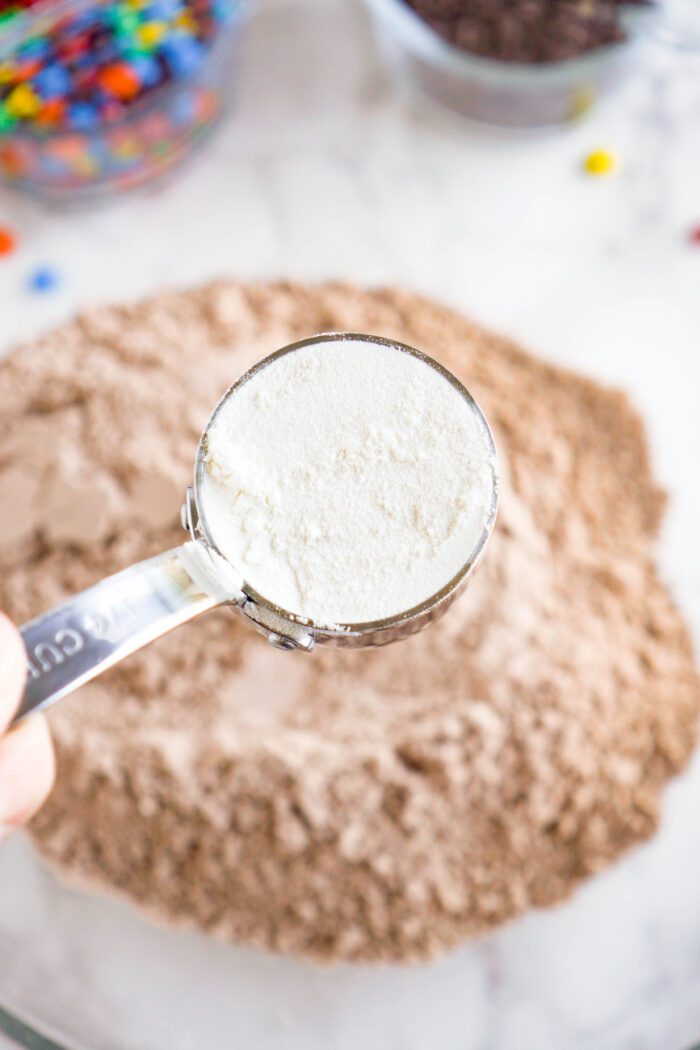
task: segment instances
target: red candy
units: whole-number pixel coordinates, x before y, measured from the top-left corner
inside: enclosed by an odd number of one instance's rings
[[[689,236],[689,240],[694,244],[700,246],[700,225],[693,228],[690,232]]]
[[[90,42],[88,35],[80,34],[64,39],[58,49],[58,56],[65,62],[69,62],[89,50]]]

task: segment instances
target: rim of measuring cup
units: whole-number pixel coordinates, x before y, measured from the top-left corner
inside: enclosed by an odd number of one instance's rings
[[[206,544],[228,562],[215,541],[209,525],[200,486],[204,475],[209,432],[223,406],[234,392],[248,382],[262,370],[282,357],[307,347],[330,342],[360,342],[398,350],[422,361],[446,379],[462,396],[479,421],[489,447],[492,478],[491,500],[482,532],[469,557],[455,576],[443,587],[421,603],[393,616],[377,620],[349,623],[322,624],[285,609],[263,595],[244,580],[242,588],[247,597],[257,605],[270,610],[289,622],[307,627],[320,635],[358,636],[400,628],[425,616],[451,600],[466,582],[481,560],[493,530],[498,510],[500,491],[500,478],[498,453],[490,426],[479,404],[467,388],[446,368],[427,354],[409,345],[384,337],[351,332],[327,332],[288,344],[260,360],[243,374],[228,388],[215,407],[201,435],[196,454],[194,473],[194,496],[198,518],[198,528]]]

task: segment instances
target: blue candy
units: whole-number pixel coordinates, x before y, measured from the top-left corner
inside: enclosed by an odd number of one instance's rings
[[[54,64],[45,67],[32,78],[31,84],[38,95],[44,99],[54,99],[64,97],[69,91],[71,87],[71,78],[69,72],[62,66]]]
[[[154,2],[150,3],[144,13],[146,21],[155,21],[170,22],[180,13],[183,8],[182,0],[154,0]]]
[[[54,290],[60,283],[60,279],[56,271],[49,266],[40,266],[30,274],[27,283],[29,290],[33,292],[45,293]]]
[[[161,78],[161,72],[160,67],[156,59],[146,55],[135,55],[129,62],[131,67],[144,87],[151,87],[158,83]]]
[[[196,72],[200,67],[205,56],[206,50],[199,42],[190,37],[182,35],[173,35],[163,46],[162,51],[172,76],[177,79],[182,79]]]
[[[78,130],[89,130],[97,127],[100,123],[100,114],[95,106],[86,102],[75,102],[69,106],[68,112],[69,122],[72,128]]]

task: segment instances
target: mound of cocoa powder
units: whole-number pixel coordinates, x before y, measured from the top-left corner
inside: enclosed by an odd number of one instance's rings
[[[566,60],[607,45],[623,41],[626,36],[621,15],[631,7],[649,6],[654,0],[405,0],[442,38],[461,48],[482,56],[509,62],[536,63]]]
[[[654,568],[653,549],[664,501],[651,475],[642,424],[623,394],[552,367],[428,300],[395,291],[361,291],[345,285],[219,284],[193,291],[166,293],[135,305],[96,308],[0,363],[0,604],[19,622],[102,576],[181,540],[177,519],[199,432],[220,394],[251,361],[292,340],[332,328],[373,332],[413,344],[440,358],[474,390],[495,426],[505,477],[502,511],[486,562],[466,595],[440,623],[404,643],[368,652],[277,653],[229,611],[209,615],[149,648],[58,705],[51,714],[59,755],[59,780],[51,800],[30,829],[42,853],[63,875],[127,897],[156,917],[270,949],[325,959],[405,960],[431,956],[533,907],[561,901],[579,883],[656,830],[662,787],[685,763],[694,744],[700,696],[687,629]]]

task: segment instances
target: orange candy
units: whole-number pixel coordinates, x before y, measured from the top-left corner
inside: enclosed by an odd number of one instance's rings
[[[0,256],[9,255],[16,249],[16,237],[12,230],[5,227],[0,227]]]
[[[132,68],[124,63],[114,63],[103,70],[100,75],[99,82],[104,89],[124,101],[128,101],[138,94],[141,86],[140,80]]]
[[[59,123],[63,118],[65,111],[65,103],[63,99],[55,98],[46,101],[43,105],[36,118],[37,123],[44,126],[48,126]]]
[[[36,75],[41,69],[42,65],[40,61],[36,59],[29,59],[18,64],[15,68],[14,77],[16,81],[25,81],[30,79]]]

